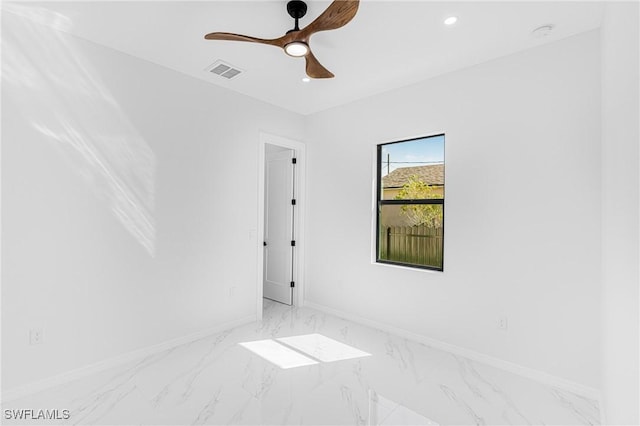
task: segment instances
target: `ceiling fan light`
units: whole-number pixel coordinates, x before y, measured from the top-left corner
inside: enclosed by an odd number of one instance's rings
[[[307,44],[303,42],[297,41],[289,43],[284,47],[285,52],[289,55],[293,57],[300,57],[304,56],[309,52],[309,48]]]

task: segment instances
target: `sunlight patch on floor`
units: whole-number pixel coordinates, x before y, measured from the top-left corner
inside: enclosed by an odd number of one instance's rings
[[[317,364],[318,362],[299,353],[271,339],[240,343],[239,344],[259,356],[283,369],[287,369],[292,368]]]
[[[278,341],[323,362],[331,362],[368,356],[372,355],[368,353],[317,333],[309,334],[275,339]]]
[[[317,364],[321,362],[331,362],[369,356],[370,354],[320,334],[310,334],[280,338],[238,343],[242,346],[270,362],[284,369]]]

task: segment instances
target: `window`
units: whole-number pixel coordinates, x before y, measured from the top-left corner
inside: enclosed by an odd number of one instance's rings
[[[444,189],[444,135],[431,136],[377,145],[377,217],[376,262],[385,263],[443,271]]]

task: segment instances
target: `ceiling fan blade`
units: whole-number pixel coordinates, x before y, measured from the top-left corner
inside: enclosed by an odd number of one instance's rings
[[[337,29],[342,27],[351,21],[356,14],[359,6],[359,0],[334,0],[324,12],[310,24],[301,30],[301,35],[308,37],[312,34],[317,32]]]
[[[317,79],[328,78],[333,78],[334,74],[321,65],[317,59],[310,50],[305,57],[306,61],[306,72],[309,77]]]
[[[237,41],[252,42],[271,45],[283,48],[284,46],[283,37],[276,39],[263,39],[244,35],[231,33],[221,32],[215,32],[206,34],[204,38],[208,40],[220,40]]]

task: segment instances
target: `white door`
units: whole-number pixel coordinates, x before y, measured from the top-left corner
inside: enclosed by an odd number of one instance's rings
[[[292,241],[295,241],[294,230],[294,190],[295,166],[293,162],[294,152],[290,149],[284,149],[275,152],[268,150],[266,154],[265,169],[265,211],[264,244],[264,274],[263,293],[264,297],[286,304],[292,305],[293,262],[294,248]]]

